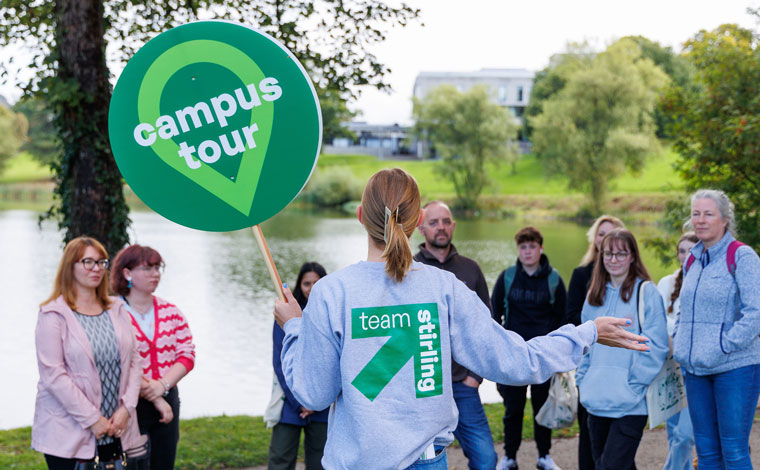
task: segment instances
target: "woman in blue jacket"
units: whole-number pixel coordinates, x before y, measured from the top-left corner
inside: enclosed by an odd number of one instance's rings
[[[642,286],[650,277],[642,262],[634,236],[627,229],[614,229],[605,236],[595,262],[590,289],[582,311],[582,321],[593,320],[602,316],[628,318],[631,322],[630,330],[650,338],[650,352],[645,353],[608,347],[600,344],[593,345],[589,354],[582,359],[576,375],[582,405],[587,409],[592,452],[597,470],[624,470],[635,469],[634,459],[647,419],[646,390],[662,368],[669,347],[663,301],[655,285],[650,282]],[[639,323],[638,302],[640,288],[644,288],[644,324]]]
[[[317,411],[305,408],[298,402],[287,385],[283,374],[281,361],[282,343],[285,334],[281,327],[275,322],[273,329],[273,365],[275,373],[285,395],[281,418],[278,424],[274,426],[270,442],[268,465],[268,470],[291,470],[295,468],[302,429],[304,433],[305,464],[307,470],[321,470],[321,461],[327,436],[328,409]],[[307,262],[301,266],[293,292],[293,296],[301,308],[305,308],[312,288],[319,279],[327,275],[325,268],[317,262]]]
[[[681,311],[674,337],[674,357],[684,372],[689,411],[692,419],[700,470],[707,469],[745,470],[752,469],[749,450],[749,436],[760,391],[760,316],[760,260],[753,249],[735,241],[733,205],[721,190],[699,190],[691,198],[691,223],[699,239],[684,267],[685,274],[681,291]]]

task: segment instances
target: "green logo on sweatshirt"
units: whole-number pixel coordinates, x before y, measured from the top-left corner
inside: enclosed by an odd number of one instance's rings
[[[372,402],[386,386],[412,357],[414,358],[414,387],[417,398],[436,396],[442,394],[442,360],[439,317],[436,303],[416,304],[352,309],[352,338],[357,339],[377,337],[390,337],[351,383]]]

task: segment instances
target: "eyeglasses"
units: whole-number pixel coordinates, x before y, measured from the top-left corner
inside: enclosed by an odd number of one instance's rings
[[[86,270],[94,270],[96,264],[100,268],[104,270],[108,270],[110,263],[110,259],[102,259],[96,260],[92,258],[85,258],[80,261]]]
[[[627,259],[630,255],[630,253],[628,252],[623,251],[619,252],[603,251],[602,255],[603,253],[604,260],[610,261],[613,257],[617,259],[617,261],[623,261]]]
[[[147,265],[143,265],[132,268],[135,270],[140,270],[146,272],[155,272],[161,274],[163,273],[165,268],[165,264],[162,262],[158,264]]]

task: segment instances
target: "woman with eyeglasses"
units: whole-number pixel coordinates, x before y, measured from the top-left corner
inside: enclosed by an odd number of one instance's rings
[[[544,382],[555,372],[572,370],[594,341],[646,351],[645,338],[618,328],[627,321],[613,318],[600,318],[577,327],[566,325],[548,334],[526,341],[496,323],[480,297],[449,272],[413,261],[409,237],[423,220],[418,187],[413,177],[400,168],[381,170],[370,178],[356,212],[368,235],[367,259],[321,278],[312,289],[304,313],[288,288],[283,289],[287,302],[275,301],[275,318],[284,331],[282,366],[286,383],[299,403],[309,409],[323,409],[334,403],[329,416],[328,436],[321,465],[330,469],[418,469],[435,470],[448,468],[444,447],[453,442],[457,419],[451,384],[451,359],[491,381],[513,385]]]
[[[52,294],[42,305],[39,312],[35,335],[39,374],[32,437],[32,448],[43,453],[49,470],[73,470],[79,461],[93,461],[96,455],[102,460],[120,459],[123,450],[129,453],[144,454],[142,447],[146,440],[139,432],[135,411],[140,390],[142,367],[129,315],[121,301],[108,296],[108,275],[109,260],[106,250],[96,239],[78,236],[67,244],[57,271]]]
[[[598,344],[593,345],[589,354],[582,359],[576,375],[581,403],[588,412],[587,423],[596,470],[635,470],[634,458],[648,418],[646,395],[648,387],[660,372],[668,351],[668,339],[663,301],[655,285],[650,282],[650,277],[641,259],[637,243],[631,232],[625,229],[614,229],[604,236],[595,263],[588,295],[582,310],[582,322],[605,316],[629,319],[629,331],[649,337],[650,352],[643,352],[611,348]],[[643,293],[643,325],[639,318],[639,293]]]
[[[180,403],[177,384],[194,366],[195,354],[191,331],[183,314],[175,305],[153,295],[160,281],[164,266],[162,256],[152,248],[135,244],[122,249],[115,257],[112,270],[111,289],[123,299],[132,320],[140,353],[143,360],[143,375],[137,412],[141,433],[149,437],[151,452],[151,469],[172,470],[174,465],[179,437],[179,413]]]
[[[602,240],[607,233],[616,228],[625,228],[624,223],[616,217],[609,215],[602,215],[596,219],[587,232],[588,248],[581,261],[581,265],[574,269],[568,286],[566,315],[569,322],[578,326],[581,322],[581,313],[589,289],[595,261],[600,250]],[[577,413],[579,428],[578,451],[578,470],[595,470],[588,431],[587,420],[588,414],[583,405],[579,402]]]

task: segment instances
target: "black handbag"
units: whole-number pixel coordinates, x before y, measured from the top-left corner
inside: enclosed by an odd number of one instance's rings
[[[84,462],[80,461],[76,463],[74,470],[125,470],[127,467],[127,456],[122,447],[120,438],[114,438],[113,443],[97,447],[97,454],[93,460]]]

